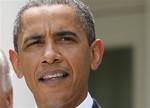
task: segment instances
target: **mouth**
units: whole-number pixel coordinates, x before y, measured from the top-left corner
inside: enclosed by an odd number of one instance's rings
[[[67,73],[57,73],[53,74],[45,75],[43,77],[39,78],[39,81],[43,81],[42,82],[50,80],[63,79],[69,76],[69,74]]]
[[[38,80],[40,83],[50,87],[54,87],[59,86],[62,84],[66,83],[68,80],[67,80],[69,77],[70,76],[69,73],[61,70],[56,70],[54,71],[48,71],[44,72],[39,76]]]
[[[62,71],[53,71],[49,72],[44,72],[38,80],[40,82],[42,82],[40,83],[50,87],[55,87],[66,82],[67,80],[68,77],[69,79],[69,73]]]

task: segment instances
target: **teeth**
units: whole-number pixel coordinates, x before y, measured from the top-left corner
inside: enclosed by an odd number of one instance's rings
[[[58,74],[48,75],[42,78],[45,80],[45,79],[49,79],[56,78],[64,76],[64,74],[60,73],[56,73]]]

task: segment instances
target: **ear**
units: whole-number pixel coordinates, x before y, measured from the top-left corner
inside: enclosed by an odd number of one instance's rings
[[[95,40],[91,45],[91,57],[92,55],[91,60],[91,68],[92,70],[96,70],[100,64],[101,63],[104,51],[104,47],[102,41],[99,39]]]
[[[23,76],[23,75],[20,69],[20,63],[18,55],[19,54],[15,51],[10,49],[9,51],[9,55],[11,63],[16,74],[18,78],[22,78]]]
[[[11,88],[8,93],[7,101],[8,107],[9,108],[13,108],[13,89]]]

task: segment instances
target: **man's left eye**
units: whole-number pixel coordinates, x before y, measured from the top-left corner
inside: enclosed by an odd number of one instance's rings
[[[75,41],[71,38],[69,37],[63,37],[62,36],[61,41]]]
[[[68,43],[75,42],[75,39],[74,39],[70,37],[61,37],[57,40],[59,40],[59,42],[64,43]]]

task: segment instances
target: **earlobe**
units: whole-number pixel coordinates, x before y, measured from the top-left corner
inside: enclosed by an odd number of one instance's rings
[[[22,78],[23,76],[22,71],[21,73],[20,66],[19,59],[18,55],[16,51],[10,49],[9,52],[9,58],[13,67],[14,70],[18,78]]]
[[[91,63],[91,68],[92,70],[96,70],[100,64],[101,63],[104,51],[104,47],[102,41],[99,39],[96,40],[92,43],[91,48],[92,51],[90,52],[92,52],[91,57],[92,55],[91,60],[92,58]]]

